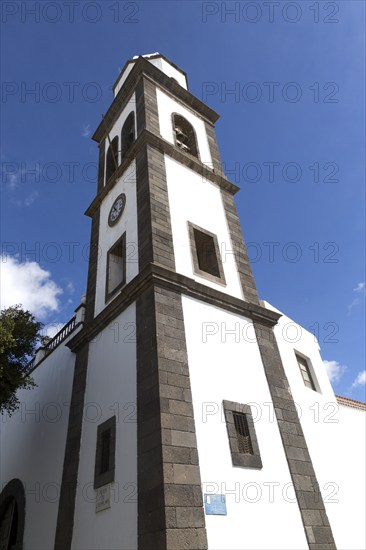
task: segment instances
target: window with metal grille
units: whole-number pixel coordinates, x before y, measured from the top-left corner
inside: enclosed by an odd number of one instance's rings
[[[97,431],[97,436],[95,460],[94,481],[94,488],[97,488],[114,481],[115,469],[116,428],[116,417],[114,416],[109,419],[98,426]]]
[[[198,150],[196,137],[194,129],[192,125],[183,117],[181,115],[175,114],[173,117],[173,123],[175,139],[175,143],[177,147],[190,154],[198,158]]]
[[[262,462],[252,414],[250,405],[223,400],[223,404],[231,456],[233,466],[238,467],[262,469]]]
[[[295,354],[302,377],[305,385],[315,391],[316,391],[316,388],[311,374],[310,367],[306,359],[302,357],[297,354]]]
[[[240,453],[254,454],[253,451],[250,435],[248,425],[247,419],[245,414],[233,412],[234,423],[238,441],[239,451]]]

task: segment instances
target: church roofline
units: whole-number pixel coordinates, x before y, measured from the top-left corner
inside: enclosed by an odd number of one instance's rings
[[[228,180],[224,174],[219,174],[209,167],[203,164],[194,157],[187,158],[187,154],[175,147],[160,136],[155,135],[145,129],[140,134],[130,148],[130,155],[120,164],[115,172],[107,182],[105,186],[101,189],[86,210],[85,215],[91,217],[99,206],[104,198],[117,183],[127,169],[131,162],[131,158],[135,158],[138,151],[142,149],[147,145],[150,145],[161,150],[166,154],[179,162],[188,163],[189,168],[199,174],[204,178],[214,183],[227,192],[234,195],[238,192],[240,188]]]
[[[354,408],[366,411],[366,403],[361,401],[356,400],[346,397],[338,395],[335,395],[337,402],[341,405],[348,406],[346,407]]]
[[[134,56],[134,57],[126,62],[119,75],[112,87],[113,92],[114,92],[124,73],[127,68],[130,64],[135,63],[139,58],[143,58],[148,60],[153,59],[161,58],[167,62],[182,74],[185,78],[188,84],[188,74],[184,71],[168,58],[161,53],[155,52],[157,53],[151,54]]]

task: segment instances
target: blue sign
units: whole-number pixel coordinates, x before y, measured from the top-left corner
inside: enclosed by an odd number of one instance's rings
[[[225,495],[217,494],[204,494],[204,498],[205,510],[206,515],[227,515],[226,500]]]

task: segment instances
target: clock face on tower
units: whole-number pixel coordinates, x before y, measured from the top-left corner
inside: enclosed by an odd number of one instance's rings
[[[111,226],[115,225],[120,218],[122,214],[125,207],[126,201],[126,197],[124,193],[121,193],[115,200],[113,204],[109,213],[108,220],[108,225]]]

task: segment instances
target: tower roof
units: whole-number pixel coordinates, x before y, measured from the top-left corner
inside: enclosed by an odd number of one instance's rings
[[[137,60],[141,57],[146,59],[161,70],[171,77],[174,77],[184,88],[188,89],[188,81],[186,72],[180,68],[168,58],[159,52],[149,54],[137,55],[126,62],[115,83],[113,86],[114,95],[116,96],[123,83],[132,69]]]

